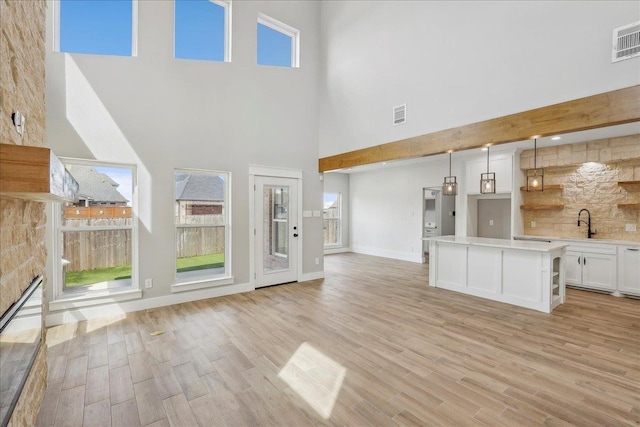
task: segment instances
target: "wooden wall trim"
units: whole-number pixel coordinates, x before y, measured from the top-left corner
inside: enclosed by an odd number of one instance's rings
[[[421,157],[444,153],[451,150],[458,151],[531,139],[536,135],[543,137],[640,121],[640,84],[630,87],[548,106],[467,125],[344,153],[319,159],[319,171],[323,172],[393,160]]]

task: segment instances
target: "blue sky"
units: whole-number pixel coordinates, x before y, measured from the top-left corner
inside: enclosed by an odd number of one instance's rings
[[[128,0],[60,0],[60,48],[61,52],[132,56],[132,2]],[[174,56],[179,59],[224,61],[224,8],[207,0],[175,0],[175,23]],[[266,26],[257,23],[256,17],[258,45],[257,64],[291,67],[291,38]]]

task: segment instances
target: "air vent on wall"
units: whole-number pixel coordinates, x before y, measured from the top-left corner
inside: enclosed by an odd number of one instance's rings
[[[612,62],[616,62],[635,57],[640,55],[640,21],[634,23],[613,29],[613,39]]]
[[[406,122],[406,104],[402,104],[404,105],[397,106],[393,108],[393,126],[397,125],[402,124]]]

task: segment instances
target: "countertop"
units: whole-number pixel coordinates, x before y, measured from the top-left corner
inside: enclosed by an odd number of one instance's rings
[[[590,239],[586,238],[576,238],[560,237],[538,236],[517,235],[512,237],[521,241],[545,241],[560,242],[558,241],[567,242],[584,243],[599,244],[597,243],[604,244],[627,245],[629,246],[640,247],[640,242],[618,240],[614,240],[593,238]]]
[[[476,246],[480,246],[533,251],[546,252],[562,248],[568,246],[568,243],[554,242],[550,243],[546,242],[517,240],[497,239],[474,237],[452,236],[437,236],[439,237],[426,238],[422,240],[430,240],[440,242]]]

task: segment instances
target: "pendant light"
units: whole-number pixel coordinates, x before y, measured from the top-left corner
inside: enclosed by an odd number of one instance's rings
[[[537,137],[534,140],[534,169],[527,169],[526,173],[527,175],[527,192],[539,192],[544,190],[543,186],[544,174],[544,169],[540,168],[537,168]]]
[[[444,179],[442,194],[448,196],[454,196],[458,194],[457,180],[455,176],[452,176],[451,169],[451,163],[452,151],[449,151],[449,176],[446,176]]]
[[[493,194],[496,192],[495,179],[495,173],[489,171],[489,146],[487,146],[487,173],[481,173],[480,188],[480,194]]]

